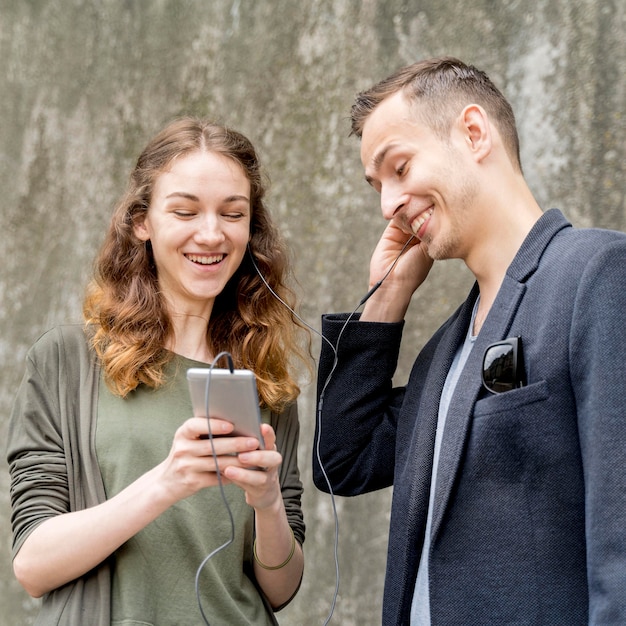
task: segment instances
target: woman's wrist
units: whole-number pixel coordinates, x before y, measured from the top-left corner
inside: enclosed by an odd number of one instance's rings
[[[289,553],[285,560],[281,563],[277,565],[269,565],[265,563],[260,560],[257,554],[257,542],[255,537],[253,547],[253,552],[254,558],[257,564],[262,568],[266,570],[277,570],[281,569],[287,565],[291,560],[295,552],[296,543],[295,536],[290,526],[289,528],[291,536],[291,548]]]

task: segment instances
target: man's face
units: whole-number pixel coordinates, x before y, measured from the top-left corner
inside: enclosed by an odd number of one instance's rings
[[[421,121],[415,110],[416,105],[409,102],[401,91],[384,100],[369,116],[363,127],[361,153],[366,179],[373,188],[380,193],[382,213],[386,220],[393,220],[402,231],[415,235],[426,244],[429,255],[434,259],[463,258],[472,233],[470,215],[471,203],[476,195],[476,182],[470,177],[470,163],[463,148],[461,133],[454,126],[448,138],[442,138]]]

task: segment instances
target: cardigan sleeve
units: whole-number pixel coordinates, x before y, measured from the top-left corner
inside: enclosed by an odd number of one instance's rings
[[[301,503],[303,488],[300,478],[298,462],[299,424],[297,404],[292,403],[280,414],[271,413],[271,424],[275,431],[277,439],[276,445],[283,458],[279,471],[279,477],[284,504],[288,520],[296,538],[301,545],[305,540],[305,526]]]
[[[77,324],[54,328],[43,335],[33,346],[27,355],[25,373],[15,398],[9,424],[7,451],[10,475],[11,520],[13,532],[13,557],[30,534],[40,523],[53,516],[93,506],[106,498],[93,444],[95,406],[98,390],[99,366],[89,349],[83,326]],[[108,559],[86,575],[52,591],[44,597],[36,624],[48,626],[70,626],[87,623],[97,626],[108,626],[110,622],[110,599],[111,577]]]
[[[48,518],[69,511],[69,490],[61,423],[60,399],[56,382],[62,368],[58,345],[47,333],[30,350],[27,356],[25,373],[15,398],[9,423],[7,455],[11,480],[10,495],[12,510],[11,520],[13,532],[13,557],[17,553],[25,540],[35,527]]]

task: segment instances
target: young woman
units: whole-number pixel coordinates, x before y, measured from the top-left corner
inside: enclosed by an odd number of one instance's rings
[[[172,122],[151,141],[138,159],[125,195],[115,211],[84,304],[86,325],[62,326],[45,333],[29,351],[25,375],[14,404],[9,433],[14,569],[16,577],[32,597],[44,597],[38,624],[200,624],[275,624],[273,612],[287,603],[298,590],[303,572],[304,525],[300,501],[302,489],[297,463],[298,421],[295,399],[300,391],[292,371],[294,356],[305,360],[298,320],[268,289],[293,306],[286,249],[263,204],[263,179],[255,149],[241,133],[202,120],[187,118]],[[187,368],[209,366],[224,351],[231,354],[235,367],[252,369],[256,375],[263,417],[264,450],[255,438],[230,436],[231,424],[219,419],[209,419],[192,416],[186,377]]]

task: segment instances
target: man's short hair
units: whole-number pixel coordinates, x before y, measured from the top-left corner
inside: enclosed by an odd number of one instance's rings
[[[361,137],[364,125],[368,117],[383,100],[399,91],[403,91],[409,100],[416,104],[416,115],[435,132],[443,138],[448,138],[453,121],[468,104],[477,104],[483,107],[498,129],[511,162],[521,172],[519,142],[514,114],[510,104],[489,78],[486,73],[453,57],[441,57],[423,60],[402,68],[369,89],[358,94],[351,110],[352,134]]]

